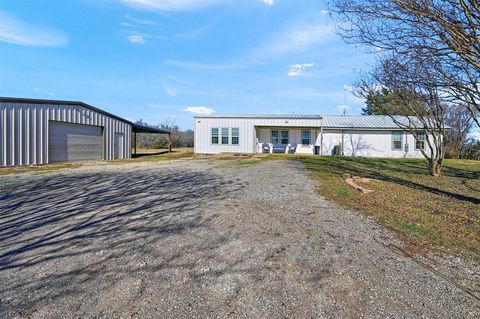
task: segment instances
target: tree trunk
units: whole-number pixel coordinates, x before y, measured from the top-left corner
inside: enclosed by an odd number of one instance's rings
[[[429,161],[429,170],[431,175],[436,177],[441,176],[442,168],[442,160],[433,160]]]

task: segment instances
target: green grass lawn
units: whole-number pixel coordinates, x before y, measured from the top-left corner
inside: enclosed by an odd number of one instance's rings
[[[446,160],[442,177],[433,177],[428,174],[425,161],[412,159],[381,159],[350,157],[312,156],[298,156],[293,158],[302,160],[315,178],[321,181],[320,193],[327,198],[347,207],[355,209],[375,217],[379,223],[398,232],[418,244],[418,247],[460,251],[467,251],[480,262],[480,161],[456,160]],[[355,190],[344,182],[344,174],[370,178],[375,180],[362,186],[375,191],[367,195]],[[280,158],[271,155],[270,159]]]

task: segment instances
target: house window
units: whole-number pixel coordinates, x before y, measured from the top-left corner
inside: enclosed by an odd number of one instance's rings
[[[275,130],[272,130],[271,133],[271,143],[274,144],[279,144],[279,131]]]
[[[309,130],[302,130],[301,134],[302,140],[302,145],[310,145],[311,143],[311,131]]]
[[[395,150],[402,150],[403,140],[403,132],[401,131],[396,131],[392,132],[392,149]]]
[[[231,144],[234,145],[238,145],[239,143],[239,128],[232,128],[231,131]]]
[[[281,136],[281,144],[288,144],[289,142],[289,131],[282,131],[280,132]]]
[[[219,129],[217,128],[211,128],[211,143],[214,144],[218,144],[219,142]]]
[[[271,143],[274,144],[288,144],[289,142],[289,131],[284,131],[272,130],[271,133]]]
[[[416,150],[425,149],[425,133],[423,132],[419,132],[416,134],[417,140],[416,138],[415,148]]]
[[[229,134],[229,129],[227,128],[222,128],[221,131],[221,144],[224,145],[228,144],[229,139],[228,132]]]

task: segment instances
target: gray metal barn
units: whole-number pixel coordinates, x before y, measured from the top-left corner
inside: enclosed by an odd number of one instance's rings
[[[138,125],[82,102],[15,98],[0,97],[0,166],[34,165],[68,161],[89,160],[108,160],[128,158],[132,157],[132,134],[141,133],[148,133],[171,134],[167,131]]]

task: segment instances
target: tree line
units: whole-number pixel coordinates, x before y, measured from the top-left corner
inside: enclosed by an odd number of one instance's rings
[[[173,120],[166,119],[163,123],[155,125],[151,125],[147,123],[141,119],[134,124],[136,124],[149,127],[162,129],[167,130],[171,132],[171,140],[173,148],[188,147],[193,147],[194,139],[194,134],[193,130],[187,130],[183,131],[177,126]],[[137,149],[168,149],[169,138],[168,135],[163,134],[141,133],[137,133]]]
[[[454,156],[461,156],[466,153],[464,148],[469,144],[467,131],[480,126],[480,2],[476,0],[333,0],[329,3],[331,15],[336,22],[337,30],[346,42],[374,53],[376,62],[373,68],[364,72],[356,84],[355,93],[369,101],[365,114],[386,114],[401,128],[411,133],[417,141],[420,134],[426,137],[426,150],[422,150],[432,176],[441,176],[443,160],[446,154]],[[402,120],[398,115],[406,117],[407,121]]]

